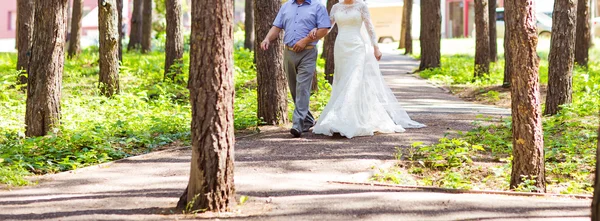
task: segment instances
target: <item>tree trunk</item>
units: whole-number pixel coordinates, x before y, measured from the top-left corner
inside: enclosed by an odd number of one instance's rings
[[[142,36],[141,43],[142,49],[142,53],[148,53],[151,51],[152,31],[152,12],[153,14],[152,0],[144,0],[143,7],[143,15]]]
[[[244,47],[249,50],[254,50],[255,33],[254,32],[254,0],[245,0],[245,40]]]
[[[142,30],[143,18],[143,0],[134,0],[133,7],[131,22],[130,38],[129,39],[128,50],[137,49],[141,47]]]
[[[482,77],[486,74],[489,74],[490,52],[488,19],[489,19],[488,10],[488,0],[475,0],[475,12],[476,34],[476,45],[475,60],[474,79]]]
[[[333,78],[335,66],[334,59],[334,52],[335,40],[337,37],[338,29],[336,24],[325,38],[323,45],[323,51],[322,56],[325,60],[325,78],[329,84],[333,84]],[[328,12],[331,12],[332,7],[338,2],[332,0],[327,2],[327,8]]]
[[[119,38],[118,29],[118,9],[117,0],[99,0],[99,52],[100,56],[99,61],[99,86],[101,94],[110,97],[119,92],[119,77],[118,42]]]
[[[599,165],[600,159],[600,128],[599,126],[598,133],[598,141],[597,145],[595,173],[593,199],[591,208],[592,212],[592,216],[591,220],[596,221],[600,220],[600,163]]]
[[[71,20],[71,28],[69,44],[68,51],[68,57],[70,58],[75,56],[79,54],[81,50],[80,44],[80,40],[82,23],[83,0],[73,0],[73,8]]]
[[[508,48],[510,52],[510,71],[513,75],[511,79],[513,147],[513,158],[510,188],[514,189],[527,180],[535,180],[536,192],[545,192],[545,178],[542,121],[540,104],[539,77],[538,73],[539,61],[536,50],[538,37],[535,22],[530,22],[536,20],[534,4],[534,0],[505,0],[506,11],[510,12],[506,18],[506,27],[510,29],[509,33],[511,41]]]
[[[441,22],[440,1],[436,0],[421,0],[421,28],[420,34],[421,56],[420,66],[419,70],[423,70],[440,67],[440,61],[441,57],[440,53],[441,45]]]
[[[507,88],[511,87],[511,59],[510,40],[511,42],[509,30],[505,24],[504,37],[504,56],[505,60],[504,71],[504,76],[503,83],[502,87]],[[505,6],[505,23],[507,17],[510,13],[511,12],[507,11]]]
[[[582,66],[587,67],[588,63],[589,55],[589,49],[591,44],[590,29],[590,19],[588,1],[590,0],[578,0],[577,7],[577,23],[576,32],[575,55],[575,64]]]
[[[571,103],[572,97],[572,76],[574,56],[576,19],[577,0],[555,0],[554,5],[551,45],[549,57],[548,84],[548,93],[546,99],[546,104],[544,114],[549,115],[555,115],[559,110],[561,105]]]
[[[489,59],[490,57],[490,62],[496,62],[498,59],[498,54],[497,50],[498,46],[497,41],[497,33],[496,20],[496,16],[497,0],[489,0],[489,4],[488,11],[489,17],[488,21],[489,25],[488,24],[489,30],[489,42],[490,52]]]
[[[121,61],[122,61],[122,47],[123,49],[122,41],[124,33],[123,32],[123,23],[122,25],[123,17],[123,0],[117,0],[117,4],[118,22],[117,28],[118,30],[118,60]]]
[[[165,79],[175,80],[175,76],[181,73],[181,67],[184,50],[183,47],[184,42],[182,28],[182,15],[181,0],[166,0],[166,42],[165,49],[166,53],[165,64]]]
[[[413,52],[412,28],[412,12],[413,0],[405,0],[404,13],[404,18],[406,21],[405,25],[404,23],[405,31],[404,37],[405,41],[404,44],[405,50],[405,55],[412,54]]]
[[[280,35],[278,39],[272,43],[270,49],[266,51],[260,50],[256,50],[258,93],[258,117],[264,123],[270,125],[279,125],[287,123],[287,111],[288,107],[287,98],[287,83],[283,67],[283,50],[282,36]],[[255,13],[256,36],[261,39],[265,37],[272,26],[272,22],[275,18],[281,6],[281,0],[264,0],[259,4],[255,4]],[[257,44],[256,48],[260,47]]]
[[[26,114],[25,120],[26,128],[26,137],[44,136],[54,129],[59,127],[60,121],[60,103],[62,76],[64,65],[64,49],[66,37],[67,13],[68,0],[35,0],[35,21],[33,35],[33,40],[30,66],[27,71],[29,75],[27,89]]]
[[[30,60],[32,43],[33,39],[34,23],[34,11],[35,7],[34,0],[18,0],[17,29],[18,34],[17,41],[18,58],[17,61],[17,70],[21,70],[26,72],[28,69],[28,65]],[[20,75],[18,80],[21,85],[27,83],[27,78],[25,74]]]
[[[192,24],[190,62],[190,72],[188,86],[190,93],[190,102],[192,106],[192,121],[191,125],[192,149],[191,171],[188,185],[177,206],[184,207],[190,203],[193,210],[203,210],[219,212],[227,211],[234,202],[234,129],[233,106],[234,99],[233,34],[234,21],[233,14],[233,0],[214,0],[212,1],[195,1],[192,5]]]
[[[398,47],[398,49],[405,49],[406,41],[406,36],[407,14],[406,12],[407,8],[406,6],[407,4],[406,0],[405,0],[403,4],[403,10],[401,15],[402,17],[401,19],[400,36]]]

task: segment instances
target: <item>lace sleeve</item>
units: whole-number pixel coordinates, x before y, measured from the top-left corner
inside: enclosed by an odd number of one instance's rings
[[[336,4],[334,5],[333,5],[329,13],[329,17],[331,22],[332,28],[335,22],[335,18],[334,15],[337,10],[337,4]]]
[[[372,46],[377,47],[378,45],[375,32],[374,27],[371,21],[370,14],[368,8],[366,4],[362,4],[360,12],[366,29],[369,35],[372,45]]]

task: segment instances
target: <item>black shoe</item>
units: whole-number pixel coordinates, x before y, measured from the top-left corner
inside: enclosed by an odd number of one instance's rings
[[[298,129],[294,128],[292,128],[291,130],[290,128],[290,133],[296,138],[300,137],[302,133],[303,132]]]

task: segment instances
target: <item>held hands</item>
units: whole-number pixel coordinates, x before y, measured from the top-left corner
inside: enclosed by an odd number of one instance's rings
[[[377,46],[376,48],[375,46],[374,51],[374,55],[378,62],[380,60],[382,56],[382,53]]]
[[[261,43],[261,49],[265,51],[269,49],[270,41],[268,39],[264,39]]]
[[[313,28],[309,33],[309,35],[308,35],[311,39],[316,40],[317,38],[317,30],[318,30],[317,28]]]

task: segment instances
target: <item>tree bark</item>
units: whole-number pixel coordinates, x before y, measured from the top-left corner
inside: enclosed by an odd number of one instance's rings
[[[545,192],[545,178],[542,121],[540,104],[539,77],[538,73],[539,61],[536,50],[538,37],[536,30],[534,0],[505,0],[505,10],[510,12],[506,18],[506,27],[510,29],[509,33],[511,41],[508,48],[510,52],[510,71],[513,75],[511,79],[513,148],[513,157],[510,187],[515,189],[526,180],[535,180],[536,192]]]
[[[441,22],[440,1],[436,0],[421,0],[421,28],[420,34],[421,56],[420,66],[419,70],[423,70],[435,68],[439,68],[441,64],[440,65],[441,54],[440,56],[441,42]]]
[[[507,88],[511,86],[511,63],[511,59],[510,40],[511,42],[509,30],[506,25],[506,22],[505,24],[504,37],[504,59],[505,57],[504,74],[503,83],[502,87]],[[511,12],[507,11],[505,6],[505,22],[508,16]]]
[[[407,9],[406,7],[407,3],[405,0],[403,3],[403,8],[401,22],[400,33],[400,37],[398,47],[398,49],[405,49],[405,44],[406,46],[405,40],[406,42],[406,35],[407,15],[406,11]]]
[[[117,28],[118,32],[118,60],[121,61],[122,61],[122,47],[123,49],[122,41],[124,33],[123,32],[123,23],[122,25],[123,17],[123,0],[117,0],[117,4],[118,22]]]
[[[183,45],[184,43],[182,27],[182,15],[181,0],[166,0],[166,42],[165,49],[166,53],[165,62],[165,79],[175,80],[176,75],[181,73],[181,67],[184,50]]]
[[[144,0],[143,6],[142,39],[141,38],[142,53],[148,53],[151,51],[152,31],[152,12],[153,14],[152,0]]]
[[[405,27],[404,38],[405,40],[404,45],[405,51],[405,55],[411,54],[413,53],[413,49],[412,28],[412,12],[413,0],[405,0],[404,11],[404,19],[406,22],[402,25]]]
[[[64,64],[64,49],[66,37],[67,15],[67,10],[68,0],[35,0],[35,15],[31,61],[28,70],[29,77],[28,78],[25,122],[26,126],[26,136],[31,137],[46,135],[54,129],[59,127],[60,121],[60,105],[61,87]]]
[[[489,59],[490,57],[490,62],[496,62],[498,59],[498,54],[497,50],[498,46],[497,41],[496,12],[497,4],[497,0],[489,0],[489,4],[488,11],[489,17],[488,21],[489,25],[489,40],[490,52]]]
[[[99,52],[100,56],[99,61],[99,86],[101,94],[110,97],[119,92],[119,77],[118,75],[119,71],[118,48],[119,33],[118,28],[118,9],[117,0],[99,0]]]
[[[489,33],[488,21],[489,17],[488,12],[488,0],[475,0],[475,12],[476,34],[476,47],[475,58],[474,79],[482,77],[486,74],[489,74],[490,53],[490,49],[489,40],[490,40]]]
[[[18,0],[17,29],[18,35],[16,39],[17,43],[18,56],[17,61],[17,70],[27,71],[29,64],[31,54],[31,50],[33,38],[34,24],[34,10],[35,0]],[[25,74],[21,74],[18,80],[21,85],[27,83],[27,78]]]
[[[233,29],[234,25],[233,10],[233,0],[214,0],[212,1],[195,1],[192,5],[192,24],[190,60],[190,74],[188,84],[192,109],[191,133],[192,137],[192,150],[191,170],[189,182],[185,192],[180,199],[178,207],[184,207],[190,203],[193,210],[203,210],[219,212],[227,211],[234,202],[234,131],[233,104],[234,100],[233,63]]]
[[[589,49],[591,45],[590,28],[590,18],[588,0],[578,0],[577,7],[577,23],[576,32],[575,55],[575,64],[582,66],[587,67],[589,58]]]
[[[596,221],[600,220],[600,163],[599,165],[600,159],[600,128],[599,126],[598,133],[598,141],[597,145],[595,173],[593,199],[591,208],[592,212],[592,216],[591,220]]]
[[[256,59],[258,90],[258,116],[264,124],[273,125],[279,125],[287,123],[287,111],[288,107],[287,98],[287,81],[284,74],[283,63],[283,51],[282,34],[278,39],[272,43],[270,49],[266,51],[262,50],[256,50]],[[272,22],[275,18],[281,6],[281,0],[264,0],[259,4],[255,4],[255,13],[256,36],[263,39],[267,34],[272,26]],[[259,47],[259,42],[256,42],[256,48]]]
[[[572,76],[574,57],[576,18],[577,0],[555,0],[554,5],[551,45],[549,57],[548,92],[546,99],[546,104],[544,114],[549,115],[554,115],[560,110],[560,106],[564,104],[571,103],[572,99]]]
[[[73,5],[71,21],[71,28],[69,44],[68,51],[68,56],[69,58],[73,57],[77,55],[81,52],[80,42],[82,22],[83,0],[73,0]]]
[[[244,47],[249,50],[254,50],[255,33],[254,28],[254,0],[245,0],[245,38]]]
[[[323,45],[323,51],[322,56],[325,60],[325,79],[330,85],[333,84],[333,78],[335,66],[334,59],[334,52],[335,40],[337,37],[338,29],[336,24],[325,38]],[[337,1],[332,0],[327,2],[327,9],[330,13],[332,8],[337,2]]]
[[[142,31],[143,17],[143,0],[134,0],[133,3],[133,8],[131,22],[130,38],[129,39],[128,50],[132,50],[139,49],[141,46]]]

